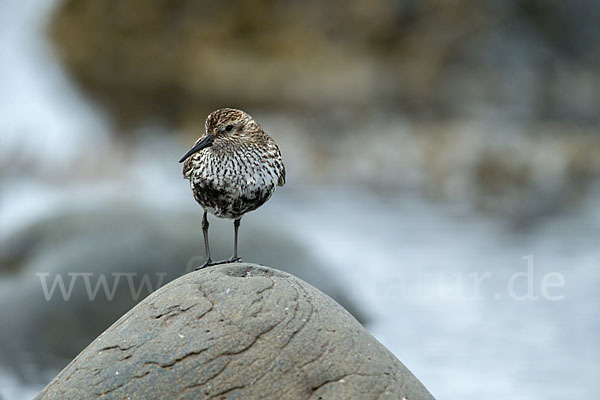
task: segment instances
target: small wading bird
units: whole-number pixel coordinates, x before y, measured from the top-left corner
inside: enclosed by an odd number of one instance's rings
[[[243,215],[258,208],[270,198],[276,187],[285,185],[285,169],[279,148],[275,142],[249,114],[237,109],[226,108],[212,112],[207,118],[205,125],[206,132],[178,162],[183,162],[183,177],[188,179],[195,199],[204,209],[202,224],[206,257],[206,262],[195,270],[212,265],[241,261],[237,250],[240,221]],[[214,263],[210,257],[207,211],[218,217],[234,219],[234,249],[232,258]]]

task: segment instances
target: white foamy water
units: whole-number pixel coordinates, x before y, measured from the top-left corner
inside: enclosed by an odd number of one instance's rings
[[[38,386],[24,385],[18,378],[13,375],[0,371],[0,399],[12,399],[16,400],[25,399],[32,399],[37,395],[42,388],[42,385]]]
[[[20,179],[5,179],[0,186],[0,241],[9,233],[49,213],[57,203],[61,188],[30,180],[26,177],[31,174],[42,173],[46,170],[60,171],[78,161],[85,152],[99,149],[106,145],[105,125],[101,117],[82,101],[53,57],[43,32],[49,12],[56,6],[58,0],[31,0],[13,1],[0,1],[0,169],[7,169]],[[40,389],[40,385],[31,386],[4,368],[0,358],[0,399],[20,400],[33,398]],[[7,170],[0,170],[0,175],[5,174]]]
[[[368,329],[420,378],[436,397],[472,399],[508,397],[514,399],[541,399],[567,397],[593,399],[597,395],[594,385],[600,366],[600,313],[599,309],[600,257],[596,234],[600,229],[600,216],[591,203],[572,215],[548,221],[527,231],[514,231],[500,221],[477,218],[463,210],[433,205],[414,197],[379,199],[347,191],[332,192],[294,202],[294,210],[282,211],[279,221],[290,226],[318,258],[335,270],[339,284],[349,291],[353,300],[372,315]],[[482,280],[477,293],[474,283],[475,276]],[[532,255],[532,274],[528,275],[529,259]],[[529,292],[529,275],[533,291]],[[541,289],[545,278],[548,285]],[[565,285],[559,285],[562,275]]]
[[[37,168],[42,169],[50,166],[54,169],[67,166],[81,156],[82,152],[93,151],[104,144],[106,139],[104,123],[97,113],[87,106],[70,84],[63,71],[53,56],[50,48],[44,36],[44,30],[49,13],[57,3],[57,0],[32,0],[12,1],[0,1],[0,86],[0,160],[14,160],[25,164],[29,173]],[[37,165],[28,163],[35,156]]]

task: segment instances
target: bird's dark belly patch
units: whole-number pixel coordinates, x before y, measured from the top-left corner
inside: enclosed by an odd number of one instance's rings
[[[271,196],[274,190],[274,186],[268,186],[261,189],[249,190],[243,187],[233,187],[229,186],[223,187],[217,187],[210,182],[201,182],[192,186],[192,191],[197,202],[208,211],[218,217],[235,219],[240,217],[247,212],[255,210],[267,201]]]

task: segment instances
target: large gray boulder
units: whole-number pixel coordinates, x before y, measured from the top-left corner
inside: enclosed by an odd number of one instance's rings
[[[116,322],[85,349],[38,395],[35,399],[80,399],[103,398],[134,399],[198,399],[202,398],[237,399],[433,399],[428,391],[406,367],[375,339],[344,309],[330,298],[310,285],[284,272],[252,264],[239,263],[222,265],[191,273],[177,279],[150,295]]]

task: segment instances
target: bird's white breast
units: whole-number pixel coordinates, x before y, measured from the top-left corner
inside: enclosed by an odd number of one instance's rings
[[[238,151],[227,153],[226,157],[221,153],[205,149],[193,156],[188,178],[192,189],[198,202],[215,215],[231,218],[257,208],[270,198],[276,187],[280,176],[283,172],[283,166],[278,150],[274,149],[278,154],[272,154],[268,151],[261,152],[257,149],[245,148]]]

